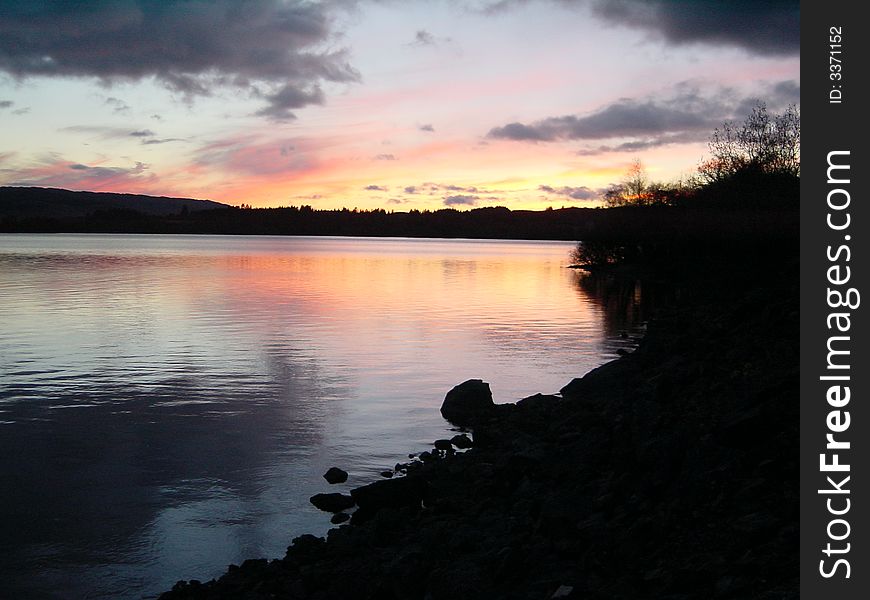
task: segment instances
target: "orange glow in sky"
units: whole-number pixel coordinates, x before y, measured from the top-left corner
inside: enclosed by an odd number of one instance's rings
[[[38,50],[57,64],[57,73],[26,71],[33,62],[25,47],[0,48],[9,61],[0,61],[0,184],[192,197],[257,206],[311,205],[316,208],[459,209],[496,205],[521,208],[599,205],[604,190],[621,178],[634,160],[640,158],[651,180],[667,182],[689,178],[705,155],[710,132],[726,120],[741,120],[755,101],[762,100],[775,112],[800,101],[799,56],[792,38],[711,31],[708,40],[695,28],[678,36],[658,23],[656,12],[643,22],[605,14],[591,4],[532,1],[495,7],[486,2],[360,2],[354,10],[316,2],[306,6],[321,28],[302,36],[275,29],[275,52],[262,59],[268,21],[247,24],[232,13],[202,16],[193,7],[187,24],[223,53],[193,58],[184,43],[175,55],[172,35],[159,29],[166,55],[152,55],[153,65],[135,63],[136,38],[126,47],[101,48],[102,38],[82,38],[82,48],[67,54],[70,43],[46,15],[45,43]],[[88,24],[81,35],[104,26],[91,13],[73,11],[63,18]],[[238,36],[230,42],[211,26],[198,31],[199,16],[204,23],[222,22]],[[135,22],[149,32],[151,13],[142,7]],[[281,12],[281,3],[263,2],[263,10]],[[758,8],[761,23],[773,9]],[[1,65],[18,64],[13,76]],[[192,52],[210,52],[207,44]]]

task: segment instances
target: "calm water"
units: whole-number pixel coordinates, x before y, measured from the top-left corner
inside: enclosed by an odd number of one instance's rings
[[[490,382],[497,402],[513,401],[537,392],[550,393],[612,356],[626,342],[617,334],[638,324],[639,289],[617,292],[565,267],[571,243],[533,242],[194,236],[0,235],[0,512],[0,597],[67,598],[134,598],[154,596],[181,578],[208,579],[248,557],[281,557],[293,536],[308,532],[325,534],[329,518],[311,507],[306,498],[329,487],[321,475],[332,464],[350,471],[349,483],[332,488],[341,491],[378,478],[377,473],[450,430],[437,411],[447,390],[472,376]]]

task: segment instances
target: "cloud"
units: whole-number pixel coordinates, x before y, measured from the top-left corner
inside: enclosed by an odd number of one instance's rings
[[[557,188],[546,185],[540,185],[538,189],[549,194],[568,197],[575,200],[593,200],[599,198],[602,193],[585,186],[575,187],[565,186]]]
[[[62,77],[93,78],[108,84],[154,78],[170,89],[189,98],[210,94],[221,88],[240,89],[267,102],[259,114],[275,120],[293,119],[292,109],[323,102],[322,82],[349,82],[359,80],[359,73],[348,63],[345,51],[332,48],[335,41],[330,11],[335,2],[291,2],[268,0],[241,4],[234,0],[213,0],[208,2],[129,0],[125,2],[38,3],[9,1],[0,8],[0,70],[18,79],[33,77]],[[117,98],[106,102],[120,112],[130,108]]]
[[[673,131],[697,130],[707,128],[711,122],[708,111],[690,106],[679,106],[654,100],[637,100],[624,98],[591,114],[584,116],[571,115],[547,118],[530,125],[514,123],[492,129],[487,137],[528,141],[584,140],[657,134]],[[716,114],[721,114],[722,110],[716,110]]]
[[[182,142],[187,140],[183,138],[153,138],[151,139],[146,139],[142,140],[142,145],[156,145],[174,142]]]
[[[444,190],[451,191],[465,192],[475,194],[473,193],[478,193],[478,189],[475,187],[464,187],[451,184],[447,185],[443,185],[439,187]]]
[[[68,132],[79,133],[97,136],[102,139],[116,139],[135,138],[140,140],[143,145],[151,145],[160,144],[177,141],[187,141],[181,138],[157,138],[155,132],[149,129],[136,129],[132,130],[128,128],[107,126],[68,126],[59,130],[63,132]]]
[[[416,186],[407,186],[404,188],[404,192],[408,194],[414,194],[418,191]]]
[[[592,4],[593,13],[605,21],[651,32],[669,44],[676,45],[699,43],[714,45],[739,47],[756,54],[767,55],[797,55],[800,48],[800,9],[798,0],[770,0],[763,2],[744,0],[725,2],[718,0],[698,0],[679,2],[664,0],[595,0]]]
[[[251,136],[235,136],[211,142],[195,150],[193,166],[257,176],[305,172],[312,170],[319,165],[312,152],[302,140],[286,141],[263,141]],[[288,148],[294,148],[294,152],[288,152]]]
[[[4,109],[12,107],[14,103],[13,101],[5,100],[0,100],[0,109]]]
[[[300,89],[297,85],[287,84],[279,90],[273,93],[264,95],[268,102],[268,106],[255,113],[260,116],[266,116],[273,120],[286,122],[297,118],[290,109],[298,109],[310,104],[322,104],[326,101],[322,90],[317,84],[308,89]]]
[[[379,154],[374,157],[374,160],[391,161],[397,160],[397,156],[396,158],[393,154]]]
[[[453,40],[449,37],[437,37],[425,29],[417,30],[412,41],[407,44],[407,46],[414,47],[430,47],[439,46],[443,44],[450,44]]]
[[[799,82],[792,80],[784,80],[773,84],[769,96],[774,109],[780,109],[789,104],[800,104],[800,86]]]
[[[493,128],[487,135],[487,137],[494,138],[509,139],[519,141],[552,141],[556,139],[555,132],[551,131],[552,127],[550,122],[555,119],[548,119],[533,126],[528,126],[518,122],[510,123],[504,126]]]
[[[371,191],[381,191],[385,192],[389,190],[384,186],[377,185],[371,184],[373,185],[367,185],[364,189],[364,190]]]
[[[422,124],[424,125],[420,125],[418,129],[421,131],[428,132],[434,132],[435,130],[432,124]]]
[[[401,204],[405,204],[409,202],[408,200],[396,198],[392,198],[387,200],[387,204],[392,204],[396,205]]]
[[[607,153],[620,152],[637,152],[671,144],[690,143],[709,140],[710,131],[697,131],[682,134],[664,135],[643,139],[637,139],[616,144],[605,144],[594,147],[584,148],[575,152],[579,156],[596,156]]]
[[[121,191],[132,191],[145,189],[157,181],[157,177],[149,171],[149,165],[136,161],[132,167],[89,165],[65,160],[56,155],[50,155],[36,165],[17,170],[15,174],[15,181],[10,182],[11,185],[51,187],[100,191],[116,190]]]
[[[528,124],[516,122],[493,128],[487,134],[488,138],[530,142],[618,140],[614,143],[582,150],[586,154],[610,151],[633,151],[669,144],[694,142],[708,139],[710,132],[725,121],[745,117],[759,100],[768,101],[768,107],[775,111],[783,108],[790,102],[799,101],[800,85],[793,80],[762,85],[758,94],[742,94],[731,88],[719,87],[704,89],[700,84],[689,82],[678,83],[668,95],[654,95],[639,99],[621,98],[588,114],[550,117]]]
[[[743,0],[728,2],[717,0],[549,0],[549,3],[569,8],[589,8],[593,16],[608,23],[646,31],[670,45],[703,44],[715,46],[738,47],[755,54],[766,55],[798,55],[800,48],[800,17],[799,0],[769,0],[762,2]],[[471,2],[471,9],[487,15],[498,15],[522,6],[544,2],[544,0],[491,0],[484,2]]]
[[[433,45],[437,44],[436,38],[429,32],[425,30],[418,30],[415,34],[414,40],[411,43],[411,45],[420,46],[424,46]]]
[[[448,196],[443,199],[443,205],[448,206],[465,205],[472,206],[476,205],[479,198],[478,196],[470,195],[451,195],[453,196]]]
[[[120,99],[115,97],[107,97],[104,101],[104,103],[112,108],[114,113],[122,114],[126,114],[130,112],[130,107],[127,103]]]

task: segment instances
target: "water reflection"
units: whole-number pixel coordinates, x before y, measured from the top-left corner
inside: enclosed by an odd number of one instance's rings
[[[281,555],[292,537],[304,532],[323,533],[328,522],[307,503],[308,496],[325,489],[321,474],[334,463],[352,473],[346,488],[366,481],[410,451],[444,434],[447,426],[437,412],[445,391],[471,376],[490,380],[498,401],[512,401],[537,392],[553,392],[615,353],[621,332],[645,317],[645,294],[633,295],[565,269],[570,243],[280,238],[231,238],[209,236],[3,236],[0,241],[0,462],[5,476],[0,531],[0,597],[119,598],[153,595],[180,578],[208,578],[247,557]]]

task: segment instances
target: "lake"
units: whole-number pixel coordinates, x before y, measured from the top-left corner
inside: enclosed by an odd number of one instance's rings
[[[329,518],[307,502],[313,493],[346,490],[379,478],[379,472],[452,432],[438,410],[447,390],[469,377],[490,382],[496,402],[512,402],[537,392],[550,393],[614,356],[642,326],[644,301],[639,286],[613,285],[567,267],[571,242],[347,238],[108,235],[0,235],[0,512],[0,598],[151,598],[181,579],[209,579],[247,558],[282,556],[291,539],[303,533],[325,534]],[[333,464],[350,472],[348,483],[330,487],[321,476]]]

